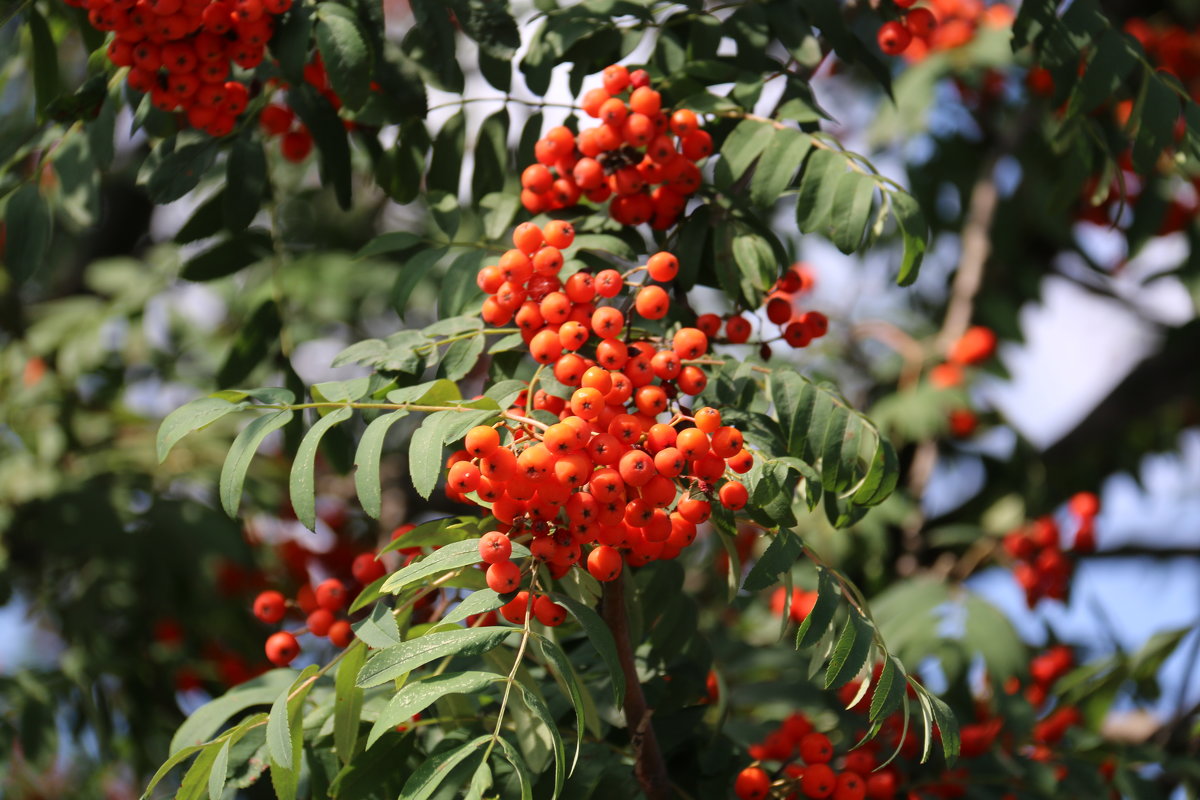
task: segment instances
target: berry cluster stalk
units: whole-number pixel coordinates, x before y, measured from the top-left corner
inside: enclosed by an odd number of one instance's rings
[[[667,769],[651,721],[651,710],[647,706],[636,668],[634,654],[629,635],[622,574],[615,579],[603,584],[601,615],[613,636],[625,681],[624,713],[632,741],[635,759],[634,772],[643,792],[649,800],[670,800],[673,795]]]

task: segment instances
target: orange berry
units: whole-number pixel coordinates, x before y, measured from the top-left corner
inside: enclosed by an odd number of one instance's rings
[[[635,302],[635,308],[642,317],[652,320],[657,320],[665,317],[670,307],[670,299],[664,288],[654,285],[644,286],[638,293]]]
[[[512,238],[515,247],[527,255],[532,255],[544,243],[544,235],[542,231],[535,223],[525,222],[517,226],[514,230]]]
[[[468,431],[464,443],[464,448],[474,457],[486,457],[496,450],[500,443],[500,436],[497,430],[488,426],[477,426]]]
[[[652,117],[658,114],[661,110],[661,97],[660,93],[648,87],[640,87],[631,92],[629,107],[632,111]]]
[[[602,73],[602,79],[605,91],[610,94],[615,95],[625,90],[630,85],[630,77],[628,69],[622,65],[614,64],[605,68]]]
[[[572,245],[575,235],[575,230],[571,223],[564,220],[552,220],[545,225],[543,231],[546,244],[561,250]]]
[[[647,270],[649,275],[653,280],[661,282],[669,282],[677,276],[679,269],[678,259],[671,253],[663,251],[656,253],[650,257],[647,263]]]
[[[748,500],[748,491],[744,485],[735,481],[729,481],[720,488],[718,495],[722,505],[731,510],[739,510],[745,507]]]
[[[689,109],[681,109],[674,112],[670,118],[670,129],[676,136],[683,137],[699,128],[699,121],[695,113]]]
[[[704,407],[694,412],[694,419],[696,426],[707,434],[711,434],[721,427],[722,422],[722,418],[719,410],[709,407]]]

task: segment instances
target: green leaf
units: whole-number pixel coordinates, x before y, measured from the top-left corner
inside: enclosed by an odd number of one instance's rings
[[[433,152],[426,180],[427,191],[442,191],[454,196],[458,195],[460,170],[462,165],[465,148],[465,114],[460,110],[450,117],[438,132],[433,143]]]
[[[502,239],[505,233],[512,225],[517,214],[521,209],[521,204],[518,196],[510,193],[500,192],[495,192],[484,195],[478,203],[483,211],[484,223],[484,232],[487,238],[494,241]]]
[[[245,404],[236,404],[220,398],[212,397],[203,397],[192,401],[174,410],[165,417],[159,427],[156,439],[156,449],[159,463],[163,462],[175,444],[191,432],[198,430],[231,413],[245,408]]]
[[[768,208],[774,205],[791,182],[812,146],[812,139],[807,135],[791,128],[776,129],[769,143],[762,153],[750,184],[750,196],[752,201],[762,207]]]
[[[462,399],[461,393],[458,387],[454,382],[444,379],[437,380],[390,391],[387,396],[388,402],[397,404],[410,403],[420,405],[439,405],[455,402]]]
[[[306,84],[296,84],[288,91],[288,103],[308,128],[313,137],[320,159],[320,173],[324,184],[332,186],[339,206],[344,209],[350,209],[352,202],[352,169],[350,149],[346,130],[341,119],[328,100]]]
[[[509,162],[509,151],[507,143],[508,130],[510,122],[507,110],[503,108],[486,118],[481,125],[474,153],[474,165],[471,179],[472,195],[478,205],[487,194],[503,190],[507,177],[512,174],[513,170]]]
[[[33,4],[25,6],[32,50],[32,65],[33,81],[38,110],[44,115],[51,102],[62,92],[62,86],[59,73],[58,50],[49,26],[43,16]]]
[[[521,790],[521,800],[532,800],[532,794],[533,778],[527,766],[517,750],[505,738],[501,737],[496,740],[500,750],[504,758],[511,764],[519,779]]]
[[[354,14],[348,7],[332,2],[323,2],[317,8],[315,31],[318,48],[324,62],[331,86],[343,102],[352,109],[360,109],[371,94],[370,86],[372,74],[372,55]]]
[[[1160,154],[1173,143],[1174,127],[1180,112],[1180,99],[1153,70],[1146,68],[1145,74],[1144,97],[1139,99],[1140,114],[1139,125],[1133,144],[1133,164],[1139,175],[1147,175],[1153,172]]]
[[[938,697],[931,694],[929,697],[934,717],[940,733],[943,753],[947,766],[953,766],[960,752],[961,743],[958,723],[954,713],[950,707]]]
[[[796,209],[797,224],[803,233],[826,230],[830,224],[837,186],[845,169],[845,159],[839,154],[826,149],[813,149],[808,157],[801,177]]]
[[[423,711],[444,696],[451,694],[477,694],[493,684],[503,682],[506,677],[493,672],[479,671],[464,671],[433,676],[409,683],[392,696],[388,703],[381,711],[367,738],[367,748],[371,747],[379,738],[399,725],[409,723],[414,715]]]
[[[399,677],[431,661],[450,655],[465,657],[481,654],[497,646],[513,631],[509,628],[490,627],[486,628],[463,629],[425,634],[415,639],[380,650],[370,657],[359,674],[357,685],[363,688],[377,686]]]
[[[441,434],[436,424],[431,424],[432,414],[414,432],[410,441],[408,470],[415,489],[421,497],[428,499],[436,485],[443,469]]]
[[[893,211],[903,239],[903,256],[896,283],[901,286],[908,286],[916,280],[927,245],[928,237],[928,225],[916,199],[904,192],[891,192],[890,197]]]
[[[381,495],[380,464],[383,446],[388,431],[393,424],[409,414],[407,410],[399,410],[379,416],[369,424],[361,437],[356,451],[354,463],[356,470],[354,478],[357,494],[366,514],[377,520],[381,512]]]
[[[353,255],[355,260],[360,260],[387,253],[398,252],[403,253],[421,244],[423,240],[419,235],[405,231],[396,231],[382,234],[371,239]]]
[[[797,649],[807,648],[817,643],[829,628],[838,605],[839,594],[826,570],[820,568],[817,588],[818,596],[813,608],[797,629],[796,645]]]
[[[303,705],[313,685],[319,668],[315,665],[308,665],[296,678],[292,686],[275,701],[268,719],[266,739],[272,782],[279,800],[294,800],[298,792],[303,738]]]
[[[1133,39],[1110,27],[1100,38],[1091,54],[1087,67],[1073,91],[1065,115],[1072,116],[1082,113],[1089,113],[1118,94],[1126,79],[1138,62],[1137,47]]]
[[[756,158],[760,156],[773,138],[776,130],[771,123],[754,120],[742,120],[726,138],[720,149],[721,158],[728,172],[728,180],[732,182],[740,179]]]
[[[802,451],[809,428],[808,424],[817,398],[816,388],[792,369],[779,369],[772,372],[769,381],[769,395],[779,422],[784,434],[786,449],[789,454],[799,455]]]
[[[156,204],[165,204],[179,199],[196,187],[212,165],[218,152],[218,140],[205,136],[199,139],[189,138],[180,143],[181,136],[176,136],[161,142],[144,162],[138,176],[138,182],[145,186],[152,202]]]
[[[335,752],[344,764],[350,763],[358,749],[359,730],[364,699],[364,691],[356,686],[356,679],[365,660],[367,647],[363,641],[355,641],[346,652],[337,670],[335,681],[334,736]]]
[[[460,764],[474,758],[482,759],[484,745],[490,740],[490,736],[485,735],[452,749],[435,752],[422,761],[406,782],[398,800],[428,800],[453,770]]]
[[[443,546],[438,549],[392,574],[382,588],[382,592],[397,594],[410,584],[428,577],[480,563],[479,547],[477,539],[468,539]],[[528,557],[530,552],[523,544],[513,542],[511,558],[516,559]]]
[[[252,707],[270,705],[281,689],[292,684],[295,673],[290,670],[274,670],[207,703],[192,713],[179,727],[172,738],[169,749],[174,756],[185,749],[205,744],[235,715]]]
[[[34,183],[27,183],[9,197],[5,212],[5,228],[7,239],[4,250],[0,253],[12,281],[20,287],[42,264],[46,259],[51,245],[53,229],[53,215],[49,204]]]
[[[203,743],[186,747],[176,751],[161,765],[151,779],[142,795],[143,800],[149,796],[157,784],[178,765],[205,748]]]
[[[770,544],[749,572],[741,589],[748,591],[759,591],[776,583],[780,574],[790,569],[803,553],[803,545],[798,537],[789,530],[781,529],[772,539]]]
[[[573,598],[565,595],[556,595],[557,600],[567,608],[584,630],[592,644],[603,659],[611,680],[615,707],[623,708],[626,687],[626,680],[617,651],[615,641],[609,628],[595,610]]]
[[[219,483],[219,490],[222,506],[229,516],[235,517],[240,503],[243,485],[248,468],[259,446],[268,434],[283,427],[291,420],[294,413],[290,410],[282,410],[267,414],[254,420],[240,432],[233,442],[222,467]]]
[[[826,674],[824,685],[827,690],[845,684],[859,672],[867,661],[873,641],[873,631],[856,610],[852,609],[834,648]]]
[[[299,521],[309,529],[314,530],[316,525],[315,502],[315,462],[317,449],[321,439],[333,426],[350,418],[353,414],[353,408],[344,405],[316,421],[303,438],[297,451],[290,474],[289,489],[292,506]]]
[[[269,43],[269,48],[279,61],[281,73],[292,83],[299,85],[303,83],[303,68],[307,62],[311,48],[313,20],[310,7],[302,3],[295,3],[277,26],[274,34]]]
[[[516,681],[515,685],[519,690],[525,704],[532,714],[547,730],[550,736],[554,754],[555,766],[555,777],[553,797],[558,797],[561,793],[566,776],[565,749],[563,739],[555,719],[538,693],[533,691],[521,681]]]
[[[200,800],[208,794],[213,767],[224,745],[215,742],[204,747],[203,749],[184,775],[178,791],[175,795],[175,800]]]
[[[934,715],[928,691],[909,678],[910,682],[913,686],[922,711],[922,739],[923,743],[920,763],[926,763],[931,753],[933,736],[932,729]]]
[[[584,704],[582,694],[567,656],[556,642],[539,634],[534,634],[541,650],[549,665],[553,667],[551,671],[572,702],[576,717],[576,747],[570,771],[574,771],[575,765],[578,759],[584,731]]]
[[[780,267],[768,242],[762,236],[750,233],[737,235],[732,241],[732,254],[740,273],[740,287],[743,296],[755,306],[761,302],[762,298],[775,282],[779,275]]]
[[[467,619],[471,615],[482,614],[499,609],[503,603],[499,595],[492,590],[485,588],[471,593],[465,598],[450,612],[437,623],[436,628],[452,626]]]
[[[525,382],[517,380],[503,380],[494,384],[484,392],[484,396],[493,399],[501,409],[509,409],[521,392],[526,390],[527,386]]]
[[[869,719],[873,722],[889,715],[897,708],[904,699],[906,683],[904,670],[893,656],[884,659],[883,666],[879,679],[876,683],[869,710]]]
[[[213,280],[230,275],[273,254],[273,244],[270,236],[266,231],[258,229],[249,230],[229,236],[206,250],[193,256],[185,263],[180,276],[186,280],[201,282]]]
[[[849,254],[857,250],[862,241],[869,218],[876,185],[875,181],[867,176],[855,171],[848,171],[840,177],[834,196],[831,218],[831,238],[835,245],[844,253]]]
[[[459,255],[451,264],[442,280],[438,301],[438,313],[441,318],[455,317],[464,313],[476,302],[482,300],[483,294],[477,283],[478,271],[489,256],[484,250],[470,250]]]
[[[209,776],[207,788],[209,800],[222,800],[228,773],[228,763],[232,739],[226,739],[220,748],[213,762]]]
[[[437,264],[448,251],[444,248],[423,250],[407,260],[399,274],[391,295],[390,302],[392,307],[400,317],[404,315],[408,301],[414,289]]]
[[[486,0],[450,0],[457,20],[462,27],[463,32],[478,44],[481,55],[506,62],[511,60],[520,46],[521,40],[516,21],[504,5],[493,3]],[[496,88],[506,91],[508,86]]]
[[[436,88],[461,95],[464,85],[464,78],[456,52],[456,32],[449,15],[451,10],[448,5],[438,0],[413,0],[409,3],[416,23],[403,42],[403,48],[421,69],[423,77]]]
[[[485,342],[482,333],[452,342],[443,355],[437,371],[443,377],[450,380],[458,380],[466,377],[477,364],[480,356],[483,352]]]
[[[255,133],[251,132],[237,137],[231,146],[226,166],[226,181],[221,193],[225,225],[232,234],[246,230],[258,212],[265,192],[268,186],[267,165],[262,143]]]

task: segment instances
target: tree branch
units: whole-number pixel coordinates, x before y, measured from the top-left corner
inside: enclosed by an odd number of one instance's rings
[[[624,711],[635,755],[635,775],[648,800],[670,800],[672,793],[669,775],[651,723],[652,709],[648,708],[637,673],[633,648],[629,635],[627,614],[624,597],[624,573],[615,580],[603,584],[601,615],[613,636],[626,685]]]

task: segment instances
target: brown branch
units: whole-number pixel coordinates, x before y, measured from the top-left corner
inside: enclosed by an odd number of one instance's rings
[[[634,772],[641,788],[648,800],[669,800],[673,796],[668,772],[651,723],[652,709],[648,708],[637,673],[633,648],[629,635],[627,614],[624,597],[624,574],[604,584],[601,608],[601,615],[613,636],[626,685],[624,708],[627,728],[630,732],[635,759]]]

